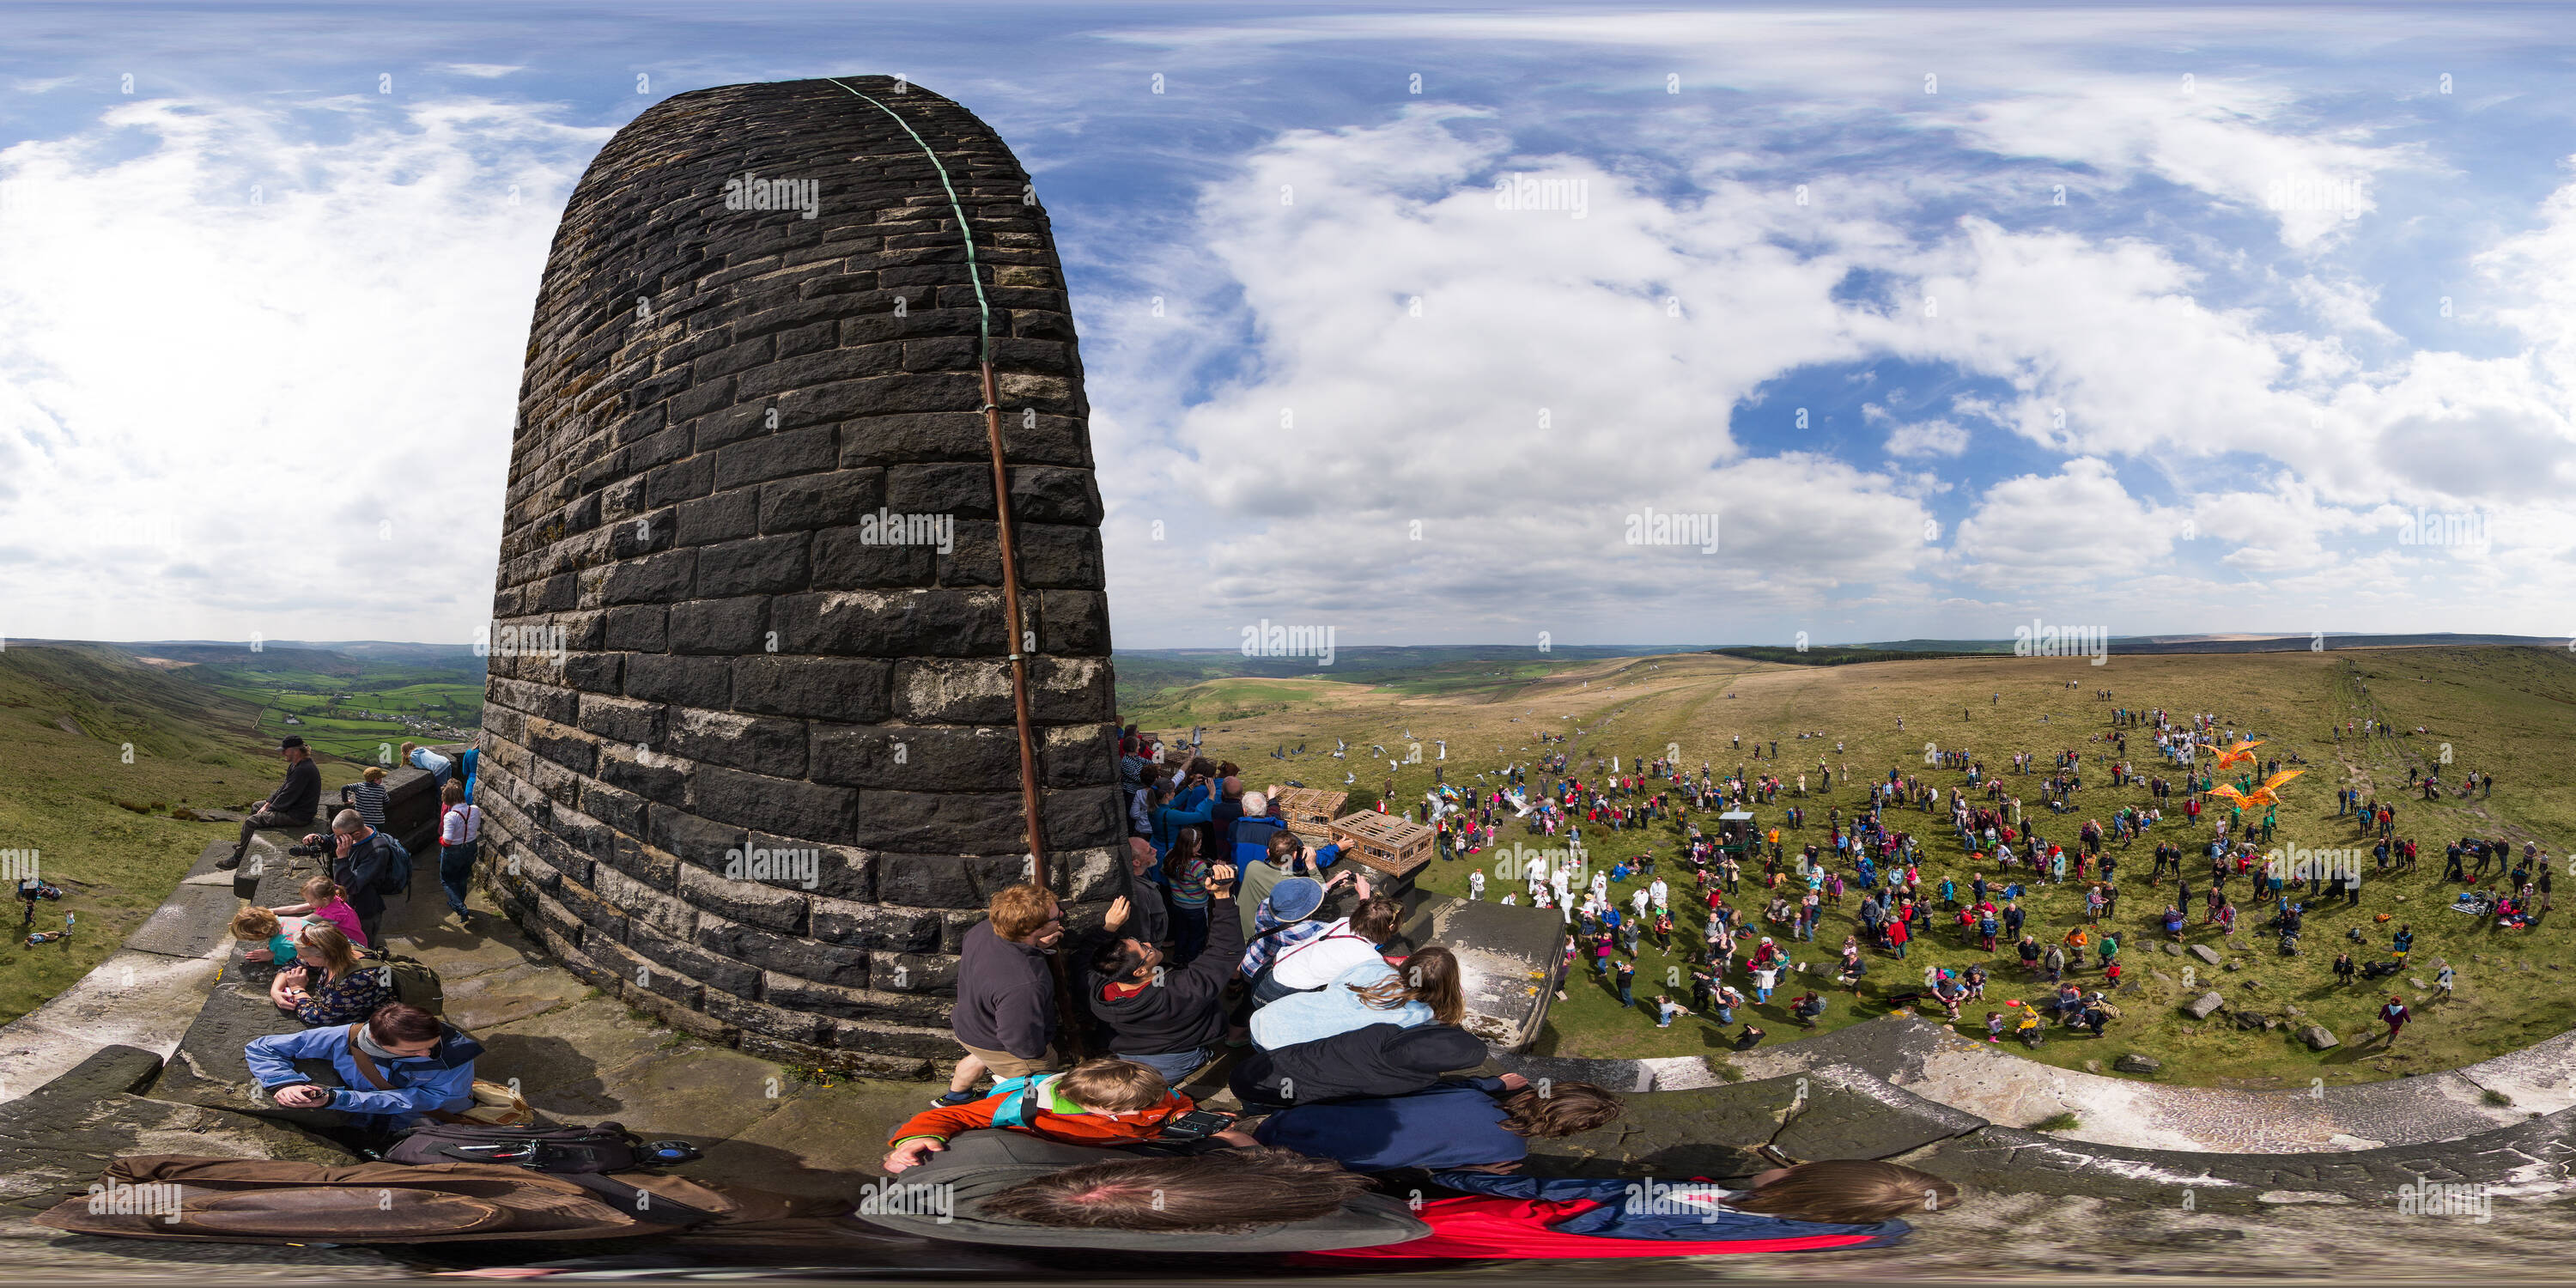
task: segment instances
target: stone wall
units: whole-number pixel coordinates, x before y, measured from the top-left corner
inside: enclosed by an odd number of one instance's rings
[[[931,162],[886,112],[821,80],[700,90],[654,105],[607,143],[568,202],[535,307],[509,480],[477,798],[489,812],[488,876],[510,914],[581,978],[693,1033],[803,1064],[914,1075],[955,1051],[946,1023],[961,937],[994,890],[1023,878],[1026,862],[996,514],[979,380],[977,301],[950,201]],[[1114,707],[1095,484],[1075,334],[1046,216],[1003,142],[956,103],[885,78],[842,79],[901,114],[946,163],[971,225],[992,323],[1053,876],[1078,911],[1107,897],[1123,832],[1110,728]],[[763,880],[757,851],[791,854]]]

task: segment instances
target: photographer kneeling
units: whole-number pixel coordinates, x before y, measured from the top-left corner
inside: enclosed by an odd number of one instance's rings
[[[350,908],[356,913],[367,944],[381,948],[385,944],[379,929],[385,908],[384,889],[403,887],[409,879],[411,855],[389,835],[368,826],[354,809],[345,809],[335,815],[327,844],[334,857],[329,874],[345,893]],[[326,838],[319,833],[305,836],[302,845],[290,848],[289,854],[316,858],[325,852]]]

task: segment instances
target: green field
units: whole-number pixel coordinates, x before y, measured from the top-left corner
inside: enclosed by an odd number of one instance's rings
[[[188,677],[257,708],[257,729],[268,736],[300,735],[320,753],[356,761],[391,765],[402,742],[445,742],[478,728],[483,689],[481,661],[468,655],[451,665],[368,664],[338,673],[304,669],[289,651],[274,659],[255,657],[190,665]]]
[[[65,912],[78,916],[71,939],[29,948],[17,926],[24,905],[12,904],[0,954],[0,1022],[17,1017],[80,978],[160,903],[208,843],[233,836],[236,826],[172,817],[175,809],[236,807],[265,796],[284,775],[271,737],[263,747],[254,704],[141,661],[112,645],[16,645],[0,656],[0,850],[37,852],[39,873],[67,890],[65,900],[38,905],[38,928],[60,928]],[[355,765],[326,763],[326,787],[355,776]]]
[[[1575,765],[1678,751],[1686,768],[1780,774],[1810,813],[1808,828],[1783,834],[1786,848],[1827,843],[1825,811],[1839,805],[1847,819],[1864,798],[1844,774],[1882,778],[1892,766],[1947,790],[1966,774],[1924,766],[1925,743],[1969,751],[2023,800],[2043,835],[2072,849],[2079,825],[2149,799],[2144,788],[2109,788],[2101,743],[2115,705],[2212,712],[2270,739],[2262,755],[2304,754],[2309,773],[2288,785],[2275,843],[2325,848],[2369,845],[2334,809],[2335,789],[2351,782],[2397,805],[2397,836],[2417,839],[2425,855],[2412,874],[2371,875],[2359,910],[2312,900],[2301,956],[2281,958],[2258,926],[2267,914],[2235,879],[2241,926],[2232,947],[2191,911],[2187,942],[2222,947],[2235,972],[2164,954],[2154,925],[2172,887],[2147,888],[2154,841],[2206,842],[2174,816],[2123,855],[2117,930],[2130,985],[2107,1038],[2056,1038],[2030,1057],[2070,1068],[2136,1050],[2166,1059],[2166,1081],[2262,1086],[2389,1077],[2456,1066],[2515,1049],[2576,1024],[2576,994],[2564,972],[2572,933],[2554,916],[2528,931],[2504,931],[2444,908],[2441,845],[2463,834],[2540,843],[2564,871],[2576,810],[2565,788],[2569,732],[2576,722],[2576,659],[2555,648],[2433,647],[2194,655],[2116,655],[2102,668],[2078,660],[1970,657],[1794,668],[1701,653],[1589,664],[1411,695],[1394,673],[1355,700],[1289,699],[1289,709],[1244,717],[1208,734],[1208,753],[1243,763],[1248,783],[1355,784],[1349,808],[1365,808],[1391,778],[1397,804],[1417,803],[1439,769],[1457,783],[1539,755],[1538,732],[1567,733]],[[1541,1049],[1585,1057],[1708,1054],[1721,1047],[1713,1026],[1689,1018],[1664,1031],[1588,977],[1575,978]],[[1877,951],[1859,998],[1825,985],[1828,1029],[1882,1015],[1890,988],[1919,986],[1923,967],[1987,960],[1996,980],[1972,1021],[2010,997],[2037,998],[2008,949],[1988,959],[1939,921],[1902,962]],[[2336,986],[2329,965],[2345,946],[2364,962],[2386,956],[2391,932],[2410,922],[2418,938],[2413,966],[2391,979],[2417,1015],[2393,1053],[2360,1045],[2388,988]],[[2053,816],[2008,768],[2012,752],[2081,753],[2086,778],[2072,814]],[[2406,767],[2435,764],[2448,745],[2452,783],[2468,768],[2494,772],[2502,783],[2489,799],[2427,803],[2403,793]],[[1970,874],[1943,815],[1896,811],[1888,825],[1916,834],[1926,849],[1925,884]],[[1593,860],[1677,852],[1681,828],[1667,821],[1640,833],[1585,827]],[[2026,896],[2030,931],[2047,944],[2084,919],[2073,882]],[[2214,987],[2239,1008],[2294,1019],[2272,1031],[2190,1020],[2177,1006]],[[1640,999],[1686,977],[1686,955],[1659,951],[1648,938],[1637,964]],[[1795,958],[1827,966],[1853,927],[1854,892]],[[1450,741],[1447,765],[1367,761],[1372,744],[1402,756],[1404,732]],[[2429,1003],[2412,983],[2446,956],[2460,973],[2457,1000]],[[1698,945],[1705,912],[1676,881],[1677,950]],[[1778,1003],[1808,986],[1795,975],[1756,1020],[1778,1042],[1800,1034]],[[2407,733],[2335,743],[2330,725],[2375,714]],[[1433,865],[1424,885],[1463,895],[1470,861],[1491,866],[1491,854]],[[2174,778],[2142,732],[2131,733],[2128,758],[2140,773]],[[2346,1045],[2314,1054],[2293,1036],[2310,1019],[2332,1029]],[[1734,736],[1780,742],[1778,765],[1735,749]],[[1500,841],[1548,844],[1514,822]],[[2187,869],[2197,894],[2208,885],[2205,857]],[[1282,763],[1271,752],[1303,742],[1314,750]],[[1836,768],[1834,791],[1821,791],[1818,759]],[[1328,759],[1336,737],[1352,743],[1351,759]],[[1765,828],[1781,818],[1777,806],[1755,809]]]

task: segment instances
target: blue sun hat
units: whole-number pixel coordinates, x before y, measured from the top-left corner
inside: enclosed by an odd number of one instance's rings
[[[1273,915],[1281,924],[1302,921],[1314,915],[1324,900],[1325,888],[1321,882],[1309,877],[1288,877],[1276,883],[1267,898]]]

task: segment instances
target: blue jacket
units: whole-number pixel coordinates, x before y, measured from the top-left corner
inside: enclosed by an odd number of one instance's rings
[[[1356,1099],[1295,1106],[1266,1118],[1253,1133],[1259,1144],[1290,1149],[1310,1157],[1331,1158],[1353,1171],[1382,1171],[1405,1167],[1440,1169],[1521,1160],[1527,1156],[1527,1140],[1501,1126],[1507,1114],[1493,1094],[1504,1090],[1501,1078],[1445,1079],[1418,1093],[1399,1097]]]
[[[1153,811],[1150,840],[1158,857],[1168,854],[1178,830],[1183,827],[1210,822],[1214,803],[1202,803],[1191,809],[1176,802]],[[1210,855],[1211,861],[1219,861],[1216,856]]]
[[[345,1086],[334,1089],[329,1108],[351,1115],[351,1125],[363,1131],[394,1132],[416,1127],[427,1110],[459,1112],[471,1107],[475,1060],[484,1050],[478,1042],[452,1028],[443,1028],[440,1043],[429,1056],[373,1061],[392,1089],[380,1091],[358,1068],[351,1049],[352,1026],[331,1026],[257,1037],[246,1045],[246,1060],[253,1077],[268,1091],[313,1082],[292,1063],[301,1058],[328,1059]]]
[[[1555,1202],[1590,1201],[1602,1204],[1547,1227],[1558,1233],[1622,1239],[1703,1242],[1786,1239],[1853,1234],[1873,1236],[1871,1243],[1841,1245],[1841,1249],[1888,1246],[1901,1240],[1912,1228],[1901,1219],[1869,1224],[1824,1223],[1735,1211],[1704,1201],[1702,1197],[1743,1193],[1694,1182],[1649,1182],[1617,1179],[1550,1179],[1461,1171],[1434,1171],[1432,1182],[1446,1188],[1497,1197]]]
[[[1391,1024],[1407,1028],[1432,1022],[1435,1016],[1429,1004],[1409,999],[1391,1010],[1374,1007],[1355,990],[1388,982],[1401,983],[1401,975],[1382,960],[1350,967],[1322,991],[1292,994],[1254,1010],[1250,1023],[1251,1037],[1261,1049],[1272,1050],[1319,1040],[1374,1024]]]
[[[1269,840],[1284,828],[1284,823],[1278,819],[1247,817],[1236,821],[1230,830],[1229,839],[1232,845],[1230,860],[1239,870],[1254,862],[1267,861]]]
[[[436,783],[442,788],[454,772],[454,762],[449,758],[438,754],[426,747],[415,747],[409,756],[409,763],[414,767],[432,774]]]

